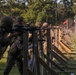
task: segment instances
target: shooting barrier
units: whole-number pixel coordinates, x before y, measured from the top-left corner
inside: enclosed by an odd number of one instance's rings
[[[70,58],[66,57],[62,52],[63,51],[59,49],[61,49],[60,46],[62,46],[58,43],[61,41],[62,34],[61,36],[62,32],[61,34],[61,28],[57,27],[53,27],[47,28],[49,27],[45,28],[41,29],[41,28],[38,29],[34,27],[30,28],[24,28],[23,33],[23,52],[24,50],[23,54],[24,52],[23,57],[23,66],[24,64],[23,69],[23,75],[60,75],[60,73],[64,73],[66,75],[68,73],[70,75],[74,75],[74,73],[71,69],[69,72],[69,68],[68,64],[69,65],[67,61],[68,59],[70,62]],[[32,32],[33,40],[32,39],[33,43],[33,49],[32,47],[33,53],[31,59],[30,65],[29,66],[28,53],[28,36],[30,30]],[[45,34],[46,38],[45,36],[46,39],[43,39],[43,32],[41,31],[45,30],[46,32],[46,36]],[[71,51],[70,48],[68,52],[68,50],[64,50],[68,55]],[[45,49],[47,50],[44,50],[45,45],[44,47],[43,45],[45,42],[47,46]],[[53,35],[52,37],[52,33],[54,33]],[[68,48],[67,45],[66,47]],[[63,47],[62,49],[64,49]]]
[[[22,32],[23,36],[23,75],[60,75],[60,73],[65,73],[63,74],[67,75],[65,74],[74,75],[74,72],[72,67],[69,67],[70,64],[67,61],[67,60],[70,61],[70,58],[72,50],[69,48],[68,44],[65,43],[63,37],[64,37],[63,34],[64,34],[62,28],[61,28],[57,26],[53,26],[51,27],[49,26],[45,28],[41,28],[33,27],[34,26],[30,27],[26,26],[24,27],[15,27],[15,29],[14,30]],[[30,61],[28,57],[29,56],[28,49],[28,45],[29,39],[28,37],[30,31],[32,35],[32,55]],[[67,58],[63,53],[65,52],[68,56]]]

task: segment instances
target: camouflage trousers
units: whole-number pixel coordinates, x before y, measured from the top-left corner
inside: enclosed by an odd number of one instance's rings
[[[11,46],[9,51],[8,54],[6,66],[4,71],[4,75],[9,75],[9,73],[14,65],[16,64],[20,73],[20,75],[23,75],[23,65],[22,56],[20,56],[20,53],[16,45],[16,43],[13,43],[12,46]],[[17,53],[14,52],[15,50],[16,52]],[[13,50],[14,50],[14,51],[13,52]]]

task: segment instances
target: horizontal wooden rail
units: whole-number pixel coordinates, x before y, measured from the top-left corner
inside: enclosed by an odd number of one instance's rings
[[[48,71],[53,75],[59,75],[59,74],[47,65],[38,55],[36,58],[38,63],[39,62],[47,71]]]
[[[52,45],[54,50],[55,51],[65,59],[67,60],[71,60],[67,57],[65,56],[64,55],[55,45]]]
[[[53,61],[47,56],[44,54],[44,57],[53,65],[61,71],[63,71],[65,70]]]
[[[56,59],[63,65],[67,68],[68,68],[68,63],[59,56],[53,51],[52,50],[48,50],[51,55]]]

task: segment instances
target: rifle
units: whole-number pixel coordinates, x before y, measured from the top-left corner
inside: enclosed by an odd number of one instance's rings
[[[0,60],[2,58],[5,51],[7,47],[8,46],[2,47],[1,46],[1,42],[3,37],[2,32],[1,26],[0,28]]]

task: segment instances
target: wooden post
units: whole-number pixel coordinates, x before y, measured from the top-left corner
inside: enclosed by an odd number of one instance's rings
[[[44,60],[44,56],[43,47],[43,41],[41,40],[39,43],[40,47],[41,55],[42,60]],[[44,67],[42,65],[41,70],[42,70],[42,74],[40,75],[46,75],[46,71]],[[42,37],[42,33],[40,29],[39,31],[39,39],[43,39]]]
[[[35,57],[34,56],[35,60],[35,65],[36,65],[34,69],[35,70],[37,75],[40,75],[40,66],[37,60],[37,56],[39,56],[38,49],[38,36],[37,38],[38,34],[37,36],[37,31],[33,31],[33,52],[35,53],[33,53]]]
[[[50,30],[51,29],[47,29],[47,55],[51,60],[52,58],[52,57],[48,52],[48,50],[52,50],[52,43],[50,35],[51,35]],[[51,68],[52,65],[48,63],[50,62],[47,61],[47,63]]]
[[[55,30],[55,45],[57,48],[57,37],[58,39],[57,34],[57,27]]]
[[[28,75],[28,32],[26,31],[24,32],[23,33],[23,75]]]

